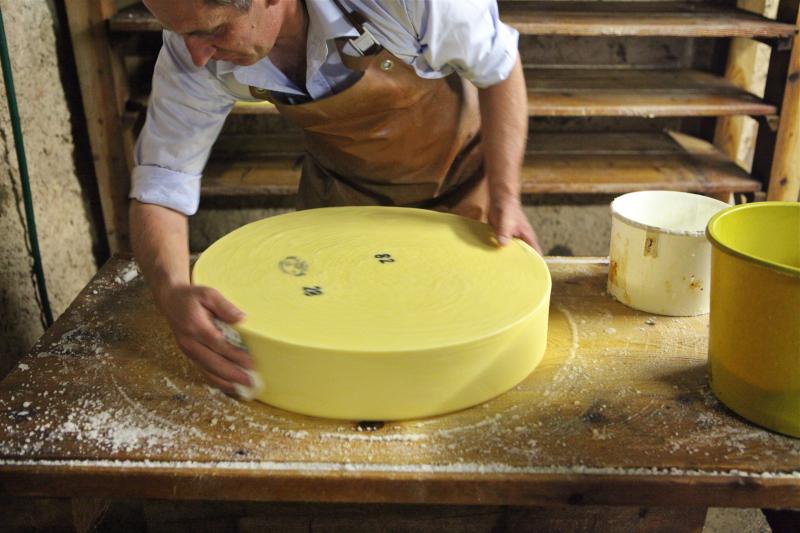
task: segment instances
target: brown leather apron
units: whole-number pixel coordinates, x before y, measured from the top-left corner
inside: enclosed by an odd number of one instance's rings
[[[344,65],[363,74],[357,82],[341,92],[319,100],[290,105],[268,91],[251,88],[252,95],[273,102],[282,115],[303,129],[306,149],[298,195],[298,209],[345,205],[382,205],[427,208],[450,212],[485,221],[488,211],[489,199],[479,134],[480,120],[476,87],[456,74],[441,79],[425,79],[418,76],[413,68],[384,49],[380,49],[374,55],[355,57],[340,52]]]

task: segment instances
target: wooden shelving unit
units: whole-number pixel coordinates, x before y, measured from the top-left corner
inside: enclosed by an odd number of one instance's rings
[[[578,36],[624,36],[734,37],[783,38],[793,36],[795,32],[795,25],[780,23],[740,9],[714,3],[659,1],[534,1],[512,0],[500,3],[503,20],[524,34]]]
[[[594,36],[608,35],[702,37],[746,37],[779,38],[792,37],[795,33],[795,25],[777,22],[743,10],[713,3],[662,1],[556,1],[500,0],[501,16],[503,20],[523,34],[539,35]],[[109,29],[113,32],[155,32],[163,30],[161,26],[140,3],[118,11],[109,19]]]
[[[610,194],[649,189],[679,190],[707,194],[756,192],[761,185],[707,142],[674,132],[632,135],[621,133],[579,133],[531,134],[522,173],[522,189],[524,194]],[[278,134],[257,136],[229,136],[219,139],[203,179],[202,194],[207,197],[266,196],[287,196],[295,193],[299,182],[302,141],[297,135]]]
[[[527,68],[525,74],[528,89],[529,111],[530,116],[680,116],[771,115],[777,111],[776,107],[742,90],[723,78],[699,71],[687,70],[577,69],[535,69]]]
[[[641,116],[645,117],[668,116],[716,116],[737,115],[766,116],[776,114],[777,108],[741,89],[724,78],[707,73],[693,70],[580,69],[537,68],[525,68],[525,75],[528,91],[528,110],[530,116]],[[234,105],[233,114],[278,115],[277,109],[268,102],[241,102]],[[133,100],[142,108],[147,106],[148,95],[141,95]]]
[[[644,189],[673,189],[723,196],[733,193],[754,193],[770,184],[770,198],[796,200],[800,181],[800,166],[793,157],[800,152],[798,74],[798,0],[781,0],[776,21],[726,3],[698,1],[615,1],[611,2],[500,0],[501,17],[525,36],[567,38],[616,38],[755,39],[772,47],[769,75],[763,99],[739,81],[736,67],[742,62],[738,48],[731,46],[727,71],[721,65],[712,72],[694,68],[634,68],[608,66],[540,65],[524,51],[530,117],[716,117],[720,120],[714,143],[679,131],[643,132],[538,131],[532,127],[522,178],[525,194],[611,194]],[[133,136],[127,124],[141,123],[130,116],[146,108],[148,95],[128,86],[122,58],[131,47],[125,43],[162,30],[157,21],[139,3],[117,11],[110,0],[76,0],[67,6],[86,107],[98,116],[88,121],[112,250],[127,248],[126,206],[130,160],[128,155]],[[259,135],[224,135],[217,143],[204,176],[202,194],[207,197],[286,196],[296,191],[303,142],[295,131]],[[737,165],[729,147],[745,133],[727,126],[728,117],[761,117],[752,174]],[[234,107],[235,114],[275,116],[273,106],[244,104]]]

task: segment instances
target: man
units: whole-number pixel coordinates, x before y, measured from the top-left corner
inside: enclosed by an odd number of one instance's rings
[[[213,143],[234,101],[269,99],[282,114],[305,130],[306,153],[299,192],[299,209],[329,205],[397,205],[439,209],[491,222],[500,246],[517,236],[538,249],[536,238],[522,210],[519,195],[519,176],[527,130],[526,91],[517,45],[518,34],[498,20],[496,0],[145,0],[145,4],[165,28],[164,44],[156,66],[148,118],[137,145],[130,214],[135,254],[160,308],[168,320],[182,351],[199,366],[211,383],[228,393],[251,383],[245,370],[253,368],[247,353],[228,344],[212,321],[235,323],[244,315],[214,290],[190,284],[186,218],[197,210],[200,176]]]

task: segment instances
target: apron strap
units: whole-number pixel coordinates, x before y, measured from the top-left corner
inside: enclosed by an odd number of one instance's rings
[[[358,37],[349,41],[349,42],[358,53],[363,56],[377,54],[382,48],[377,40],[363,24],[368,21],[364,16],[357,12],[348,11],[342,4],[340,0],[333,0],[334,3],[344,16],[359,33]]]

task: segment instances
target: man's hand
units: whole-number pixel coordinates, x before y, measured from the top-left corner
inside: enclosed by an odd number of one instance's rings
[[[215,318],[232,325],[244,318],[244,314],[229,302],[216,290],[206,287],[195,286],[186,284],[162,291],[158,298],[159,306],[166,317],[181,350],[190,360],[194,361],[210,382],[225,392],[235,394],[237,383],[247,387],[254,385],[243,369],[252,370],[253,366],[249,354],[226,341],[222,333],[214,324]]]
[[[512,195],[501,198],[493,198],[487,219],[494,229],[498,245],[504,246],[514,237],[521,239],[536,250],[539,254],[543,254],[537,237],[524,212],[518,197]]]
[[[190,281],[188,241],[186,216],[170,209],[156,205],[142,203],[132,200],[130,214],[133,247],[137,261],[155,297],[159,307],[167,319],[181,349],[189,358],[197,364],[211,383],[228,393],[236,393],[236,384],[250,387],[254,385],[244,370],[252,369],[251,357],[246,353],[229,344],[213,322],[215,318],[227,323],[237,323],[244,315],[212,288],[193,286]]]

